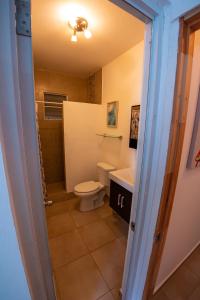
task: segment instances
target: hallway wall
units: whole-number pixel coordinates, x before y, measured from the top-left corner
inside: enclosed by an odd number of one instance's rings
[[[200,29],[195,35],[195,45],[191,86],[188,111],[185,134],[180,167],[174,202],[166,241],[156,285],[158,288],[179,265],[191,252],[200,242],[200,194],[199,190],[200,176],[200,168],[196,169],[187,169],[186,167],[192,135],[194,121],[196,110],[197,100],[199,88],[200,76]]]

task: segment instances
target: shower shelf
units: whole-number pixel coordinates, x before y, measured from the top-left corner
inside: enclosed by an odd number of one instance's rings
[[[104,134],[97,134],[95,135],[101,136],[107,138],[114,138],[121,139],[124,137],[120,135],[111,135],[103,133]]]

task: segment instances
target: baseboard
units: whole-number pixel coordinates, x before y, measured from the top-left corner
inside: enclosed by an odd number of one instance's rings
[[[195,250],[200,244],[200,240],[192,249],[180,262],[176,267],[172,269],[172,270],[167,277],[163,280],[162,281],[162,282],[155,287],[153,295],[154,294],[165,284],[165,283],[175,272],[185,261]]]
[[[57,288],[56,287],[54,273],[53,275],[53,283],[55,292],[56,300],[59,300]]]

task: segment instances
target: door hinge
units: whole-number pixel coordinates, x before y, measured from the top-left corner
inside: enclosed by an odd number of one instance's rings
[[[161,239],[161,232],[159,232],[155,234],[154,239],[155,242],[159,242]]]
[[[132,221],[130,224],[130,227],[133,232],[135,231],[135,224],[136,226],[135,222]]]
[[[31,37],[31,23],[30,4],[30,0],[15,0],[16,12],[16,33],[17,35],[21,35]]]

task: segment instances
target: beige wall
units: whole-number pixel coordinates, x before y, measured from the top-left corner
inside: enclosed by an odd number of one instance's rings
[[[63,94],[67,95],[69,101],[80,102],[92,103],[101,104],[102,98],[102,70],[98,71],[88,78],[84,78],[74,77],[66,74],[53,71],[45,70],[35,69],[34,73],[35,85],[35,96],[36,100],[44,101],[40,93],[45,91]],[[91,78],[94,80],[89,80]]]
[[[99,132],[116,135],[122,135],[123,139],[122,140],[107,138],[102,138],[100,146],[101,148],[100,160],[105,161],[112,164],[118,168],[131,167],[135,170],[136,160],[136,156],[137,150],[129,148],[130,121],[131,113],[131,106],[140,104],[141,92],[142,84],[143,62],[144,43],[142,41],[132,48],[102,68],[102,103],[104,107],[100,122]],[[111,102],[114,101],[119,101],[118,125],[117,128],[108,128],[106,124],[107,112],[107,102]]]
[[[87,98],[87,79],[79,78],[70,76],[63,73],[53,72],[55,71],[42,70],[36,69],[34,73],[35,85],[35,95],[37,100],[39,100],[40,92],[41,91],[46,91],[58,93],[63,94],[65,94],[69,97],[69,101],[71,101],[86,102]]]
[[[90,103],[101,104],[102,102],[102,69],[100,69],[100,70],[96,72],[90,76],[88,78],[88,102]]]
[[[200,194],[199,190],[200,176],[200,168],[196,169],[187,169],[186,166],[188,157],[192,134],[196,110],[200,78],[200,30],[195,35],[195,45],[191,86],[188,111],[184,141],[180,167],[174,202],[166,241],[160,267],[159,274],[157,280],[157,287],[159,287],[172,273],[200,242]]]

